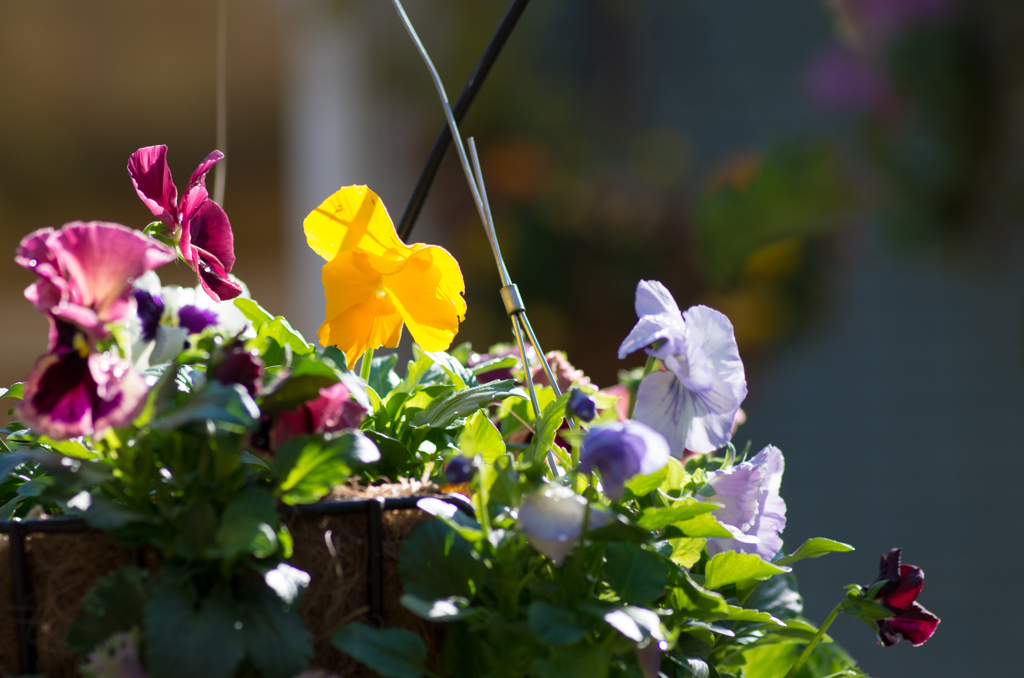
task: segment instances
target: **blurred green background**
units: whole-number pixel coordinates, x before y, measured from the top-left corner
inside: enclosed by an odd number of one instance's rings
[[[704,302],[730,315],[748,369],[748,419],[736,442],[779,445],[790,463],[782,488],[790,509],[788,543],[819,535],[855,543],[859,551],[799,567],[810,618],[821,621],[847,583],[873,581],[878,554],[896,545],[929,575],[921,601],[945,620],[926,647],[881,649],[857,620],[838,622],[835,634],[875,676],[1014,675],[1019,587],[1011,586],[1024,552],[1014,539],[1022,446],[1014,434],[1021,407],[1024,292],[1021,189],[1024,185],[1024,5],[1015,0],[775,0],[532,0],[461,129],[477,139],[504,254],[545,349],[560,349],[602,387],[644,358],[616,359],[615,349],[634,323],[633,294],[638,279],[661,279],[683,306]],[[304,247],[301,218],[341,185],[366,183],[399,219],[443,118],[425,71],[387,1],[229,0],[227,189],[224,206],[234,226],[238,274],[262,304],[313,337],[324,312],[318,258]],[[11,254],[24,233],[77,219],[103,219],[141,227],[152,218],[131,187],[124,165],[135,148],[164,142],[179,186],[215,144],[216,0],[0,1],[0,251]],[[453,253],[465,274],[469,312],[459,336],[480,350],[512,336],[497,293],[500,282],[457,161],[448,155],[411,240],[441,244]],[[408,8],[454,100],[505,10],[507,0],[408,0]],[[46,323],[21,296],[32,276],[11,263],[0,268],[0,384],[21,380],[45,347]],[[163,278],[187,285],[191,271],[164,269]],[[1000,606],[987,593],[995,580]]]

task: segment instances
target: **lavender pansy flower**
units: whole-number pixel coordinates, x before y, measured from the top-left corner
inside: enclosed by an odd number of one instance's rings
[[[224,155],[219,151],[212,151],[193,172],[179,205],[177,193],[166,158],[167,146],[160,145],[138,149],[131,157],[128,164],[128,172],[139,196],[154,215],[161,219],[167,227],[172,229],[183,258],[196,271],[202,288],[215,301],[232,299],[242,294],[242,288],[229,275],[234,263],[233,236],[228,218],[222,208],[210,198],[205,185],[205,176]]]
[[[533,491],[525,497],[518,513],[519,526],[525,534],[531,546],[560,565],[579,539],[587,509],[587,500],[565,486],[546,486]],[[611,517],[605,512],[591,507],[588,522],[588,530],[596,529],[607,524]]]
[[[583,441],[580,457],[579,470],[587,474],[596,468],[600,471],[603,489],[610,499],[617,501],[623,492],[625,481],[636,475],[646,475],[657,471],[664,467],[670,456],[668,444],[661,434],[644,424],[634,421],[607,423],[591,429]]]
[[[734,536],[730,539],[712,538],[707,540],[706,548],[710,556],[727,551],[756,554],[769,562],[782,547],[783,541],[779,535],[784,529],[786,521],[786,505],[779,493],[784,467],[784,460],[781,450],[769,445],[751,459],[724,470],[715,471],[709,475],[708,482],[717,493],[708,500],[724,506],[713,513],[718,521]]]
[[[23,386],[23,399],[18,406],[18,417],[33,430],[56,439],[62,439],[97,433],[111,426],[118,427],[131,422],[143,405],[148,389],[141,376],[132,370],[128,361],[108,353],[95,352],[84,334],[75,326],[60,320],[53,320],[55,343],[50,352],[37,360]]]
[[[143,668],[139,654],[139,638],[141,634],[136,627],[132,631],[115,633],[96,647],[88,656],[81,668],[82,675],[86,678],[147,678],[147,674]]]
[[[637,286],[635,306],[639,321],[618,349],[620,359],[642,348],[665,364],[668,372],[655,372],[647,376],[639,386],[634,417],[664,435],[674,456],[682,456],[684,449],[700,453],[709,453],[726,445],[730,440],[735,416],[747,393],[745,375],[731,323],[724,314],[704,306],[695,306],[681,313],[670,292],[658,281],[641,281]]]
[[[174,260],[173,252],[139,232],[118,224],[102,222],[72,222],[57,230],[50,228],[40,229],[23,238],[16,252],[15,262],[37,274],[40,278],[25,289],[25,297],[51,318],[75,325],[84,333],[90,342],[110,335],[105,325],[123,320],[134,312],[134,302],[131,293],[132,281],[146,272]],[[50,349],[56,346],[56,327],[51,322]]]

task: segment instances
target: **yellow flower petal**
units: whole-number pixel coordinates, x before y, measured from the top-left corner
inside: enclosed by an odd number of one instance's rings
[[[464,292],[464,282],[457,262],[445,249],[435,246],[416,246],[415,252],[400,271],[384,277],[384,286],[409,328],[410,333],[424,351],[438,351],[448,349],[458,330],[459,322],[465,317],[466,304],[462,296]]]
[[[304,219],[304,229],[309,247],[326,260],[331,262],[339,252],[358,248],[370,254],[392,260],[404,259],[413,251],[398,238],[392,221],[379,197],[365,186],[350,186],[339,189]]]

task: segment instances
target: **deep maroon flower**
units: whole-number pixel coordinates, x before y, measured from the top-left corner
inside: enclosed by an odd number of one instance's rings
[[[210,377],[224,384],[242,384],[251,395],[255,395],[262,386],[262,377],[264,370],[264,363],[257,352],[245,350],[244,342],[235,341],[222,349],[222,356],[210,369]]]
[[[271,449],[275,450],[292,438],[298,435],[314,433],[328,433],[348,429],[358,429],[368,410],[351,397],[350,390],[341,382],[331,386],[319,389],[319,397],[302,404],[296,410],[279,412],[274,418],[269,435]]]
[[[118,224],[102,222],[75,222],[64,225],[60,230],[48,228],[38,230],[23,238],[16,252],[15,262],[37,274],[40,278],[25,289],[25,297],[55,321],[59,320],[74,325],[84,333],[89,342],[110,336],[105,324],[123,320],[133,312],[132,281],[143,274],[173,260],[174,254],[154,240],[139,232]],[[55,348],[57,340],[57,326],[51,322],[50,351]]]
[[[637,474],[646,475],[660,470],[668,461],[670,454],[668,443],[662,435],[648,426],[639,422],[628,420],[624,422],[614,422],[595,427],[585,436],[580,455],[579,470],[586,474],[597,468],[601,474],[601,481],[606,495],[615,502],[624,490],[625,481]]]
[[[205,185],[206,173],[225,156],[219,151],[211,152],[193,173],[179,205],[177,194],[166,159],[167,146],[159,145],[139,149],[130,157],[128,170],[137,193],[152,213],[172,229],[183,257],[198,275],[203,289],[216,301],[232,299],[242,294],[242,288],[228,277],[236,258],[233,248],[233,236],[228,218],[222,208],[210,198]]]
[[[899,642],[901,637],[915,646],[921,645],[931,637],[940,621],[940,619],[915,602],[923,586],[924,574],[920,567],[900,563],[901,548],[894,548],[888,554],[881,557],[879,576],[868,589],[884,580],[888,581],[879,592],[874,602],[878,603],[895,613],[893,617],[876,621],[879,641],[883,646],[891,646]]]
[[[808,96],[818,106],[828,111],[839,111],[848,110],[861,113],[883,114],[895,105],[896,98],[885,72],[864,55],[847,47],[831,47],[818,54],[812,63],[807,76],[806,85]]]
[[[85,334],[77,327],[61,320],[53,320],[54,345],[49,353],[38,359],[24,384],[23,399],[18,406],[18,417],[36,432],[58,439],[70,438],[99,432],[110,426],[121,426],[131,422],[142,407],[148,390],[141,376],[132,370],[128,362],[109,353],[99,353],[93,350]]]

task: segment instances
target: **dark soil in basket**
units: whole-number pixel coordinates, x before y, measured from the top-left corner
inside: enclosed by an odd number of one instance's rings
[[[339,676],[357,678],[378,676],[331,646],[330,638],[340,627],[351,621],[373,622],[368,613],[366,516],[360,513],[317,517],[285,516],[283,520],[293,535],[294,551],[290,564],[311,574],[311,581],[298,607],[313,635],[316,654],[311,667],[331,671]],[[72,619],[77,615],[81,599],[99,577],[117,567],[132,562],[132,554],[100,532],[34,534],[26,537],[26,554],[35,607],[33,617],[39,671],[51,678],[77,677],[81,657],[63,648],[63,638]],[[430,662],[435,671],[440,663],[441,628],[414,616],[400,604],[401,586],[397,568],[401,544],[414,526],[431,518],[418,509],[383,512],[384,627],[407,628],[423,637],[430,651]],[[9,547],[6,535],[0,535],[0,676],[18,676],[20,664],[15,623]],[[325,500],[412,496],[436,492],[437,488],[404,479],[402,483],[368,488],[338,487]]]

